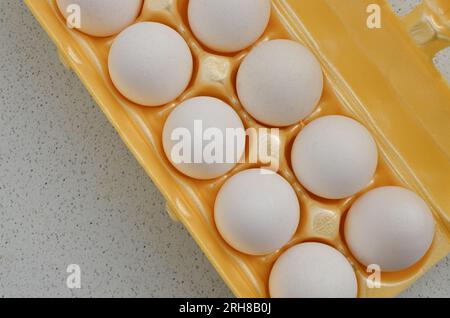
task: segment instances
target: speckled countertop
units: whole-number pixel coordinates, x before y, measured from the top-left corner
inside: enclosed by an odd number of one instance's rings
[[[125,146],[75,75],[60,64],[54,46],[22,2],[17,0],[1,0],[0,5],[0,296],[9,297],[93,297],[231,297],[231,293],[184,228],[170,219],[165,211],[163,198]],[[450,296],[450,258],[446,258],[402,296]],[[66,285],[68,264],[79,264],[82,270],[81,289],[69,289]],[[438,64],[450,79],[450,54],[441,54]],[[416,1],[397,0],[396,7],[400,12]]]

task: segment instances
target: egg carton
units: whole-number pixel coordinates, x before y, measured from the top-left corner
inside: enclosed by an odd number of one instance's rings
[[[450,252],[450,133],[448,123],[450,119],[450,90],[431,62],[435,52],[449,44],[450,6],[446,0],[427,0],[403,20],[394,15],[386,2],[381,0],[272,0],[272,13],[268,28],[258,42],[276,39],[289,39],[297,41],[310,48],[322,64],[325,77],[323,96],[314,113],[300,123],[280,130],[280,135],[270,135],[270,129],[265,137],[280,146],[281,152],[271,154],[281,160],[280,174],[292,184],[301,202],[301,222],[297,232],[290,242],[278,252],[264,256],[252,256],[243,254],[233,249],[221,238],[214,224],[213,210],[216,194],[225,181],[237,172],[264,164],[240,164],[225,176],[209,181],[194,180],[179,173],[170,163],[164,154],[161,137],[164,123],[171,111],[181,102],[192,97],[205,95],[219,98],[231,105],[237,111],[246,127],[263,128],[242,107],[237,97],[235,83],[238,66],[252,48],[233,54],[220,54],[210,50],[197,41],[190,30],[187,18],[188,0],[146,0],[138,20],[164,23],[178,31],[188,43],[194,56],[194,73],[188,89],[177,99],[162,107],[150,108],[137,105],[124,98],[115,88],[108,74],[108,52],[115,37],[95,38],[67,28],[54,0],[25,0],[28,6],[56,44],[63,62],[76,72],[126,144],[167,200],[167,211],[172,218],[183,223],[236,296],[243,297],[268,297],[268,279],[273,263],[286,249],[301,242],[312,241],[326,243],[336,248],[348,258],[357,273],[360,297],[387,297],[396,295],[412,283],[440,259]],[[371,189],[386,185],[398,185],[409,188],[423,197],[430,207],[437,222],[437,231],[433,245],[424,258],[412,267],[400,272],[382,274],[380,288],[369,288],[366,280],[370,274],[351,254],[343,238],[343,221],[348,210],[357,197]],[[311,194],[296,180],[290,164],[290,153],[293,140],[306,124],[319,117],[332,114],[340,114],[357,119],[371,131],[379,147],[380,157],[378,169],[370,185],[361,193],[343,200],[326,200]],[[372,29],[366,25],[369,5],[378,5],[382,19],[382,28]]]

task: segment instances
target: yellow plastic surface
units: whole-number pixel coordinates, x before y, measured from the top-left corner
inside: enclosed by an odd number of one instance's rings
[[[237,110],[247,127],[261,127],[241,108],[233,85],[239,64],[249,50],[233,55],[218,55],[199,44],[191,34],[187,21],[187,0],[147,0],[138,21],[155,21],[164,23],[178,30],[187,41],[195,57],[195,71],[190,87],[178,100],[159,108],[146,108],[127,101],[114,87],[108,75],[107,64],[108,51],[114,38],[94,38],[67,27],[53,0],[25,0],[29,7],[56,44],[65,63],[76,72],[129,148],[164,195],[172,216],[183,223],[237,297],[268,297],[267,283],[272,264],[286,248],[302,241],[319,241],[332,245],[347,255],[357,271],[360,297],[389,297],[398,294],[450,251],[450,90],[430,61],[435,51],[449,44],[450,0],[427,0],[410,15],[401,20],[393,14],[384,0],[273,0],[273,11],[269,27],[261,40],[284,38],[294,39],[308,46],[321,61],[326,77],[324,95],[316,111],[302,123],[281,130],[280,141],[281,174],[295,187],[302,206],[301,225],[293,240],[279,252],[262,257],[244,255],[230,248],[219,236],[213,221],[213,206],[216,193],[227,178],[250,165],[242,164],[225,176],[212,181],[197,181],[181,175],[171,165],[164,155],[161,140],[162,127],[168,115],[181,100],[200,95],[210,95],[223,99]],[[385,185],[402,185],[415,191],[425,199],[431,208],[437,221],[437,233],[431,250],[419,263],[407,270],[396,273],[382,274],[382,289],[369,289],[365,283],[366,271],[350,254],[342,238],[342,223],[346,212],[357,196],[344,200],[325,200],[308,193],[296,180],[290,167],[289,154],[293,139],[305,124],[316,118],[328,114],[343,114],[358,119],[372,132],[380,148],[380,163],[375,177],[369,188]],[[382,29],[369,29],[366,25],[368,4],[381,5]]]

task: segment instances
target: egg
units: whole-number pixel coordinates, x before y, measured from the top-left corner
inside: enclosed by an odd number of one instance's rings
[[[79,12],[73,9],[78,6],[80,15],[78,20],[80,23],[79,30],[90,35],[100,37],[107,37],[118,33],[131,24],[136,20],[141,10],[143,4],[143,0],[129,0],[125,1],[121,0],[57,0],[57,4],[59,9],[65,18],[70,20],[69,21],[72,26],[72,18],[77,21],[75,14]]]
[[[250,169],[239,173],[230,178],[221,188],[216,199],[214,209],[214,217],[217,228],[221,235],[227,243],[240,252],[252,255],[263,255],[271,253],[279,249],[289,242],[298,227],[300,218],[300,205],[295,192],[290,184],[281,176],[271,171],[264,169]]]
[[[350,209],[345,220],[345,238],[351,252],[359,262],[366,266],[371,265],[378,265],[382,271],[387,272],[401,271],[413,265],[422,259],[432,244],[435,232],[435,223],[431,212],[426,204],[418,195],[411,191],[400,187],[389,186],[374,189],[359,198]]]
[[[319,243],[302,243],[287,250],[276,262],[272,269],[269,280],[269,287],[271,298],[353,298],[357,297],[358,287],[355,273],[351,265],[345,257],[337,250],[327,245]]]
[[[319,62],[307,48],[296,42],[288,40],[274,40],[259,44],[244,59],[239,69],[236,82],[238,95],[241,102],[246,111],[259,122],[271,126],[283,127],[298,123],[312,112],[320,100],[323,89],[323,75]]]
[[[166,155],[177,170],[190,177],[203,180],[213,179],[223,175],[235,167],[242,157],[245,151],[246,137],[244,126],[240,118],[231,106],[216,98],[210,97],[197,97],[186,100],[176,107],[165,123],[163,131],[163,146]]]
[[[340,199],[352,196],[370,184],[376,170],[378,159],[378,153],[376,143],[367,129],[355,120],[342,116],[325,116],[311,122],[300,132],[294,142],[291,154],[292,167],[300,183],[308,190],[318,196],[329,199]]]
[[[189,47],[183,38],[174,30],[163,24],[151,22],[143,22],[132,25],[119,34],[113,43],[109,55],[109,73],[116,88],[128,99],[138,104],[146,106],[160,106],[172,101],[181,95],[187,87],[192,76],[193,66],[193,58]]]
[[[271,0],[189,0],[188,17],[190,26],[197,39],[208,47],[216,51],[228,53],[242,50],[253,44],[262,35],[268,24],[271,10]]]

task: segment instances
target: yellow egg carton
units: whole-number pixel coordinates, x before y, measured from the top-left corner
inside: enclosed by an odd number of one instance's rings
[[[115,89],[108,75],[107,59],[109,50],[114,38],[95,38],[68,28],[54,0],[25,0],[28,6],[56,44],[64,63],[76,72],[131,151],[164,195],[171,216],[183,223],[236,296],[243,297],[268,297],[268,275],[277,257],[290,246],[305,241],[317,241],[331,245],[348,257],[357,273],[360,297],[391,297],[401,292],[450,251],[450,89],[431,62],[435,53],[450,43],[450,0],[426,0],[410,14],[402,19],[394,15],[386,2],[381,0],[272,0],[272,14],[269,26],[259,42],[271,39],[293,39],[309,47],[322,64],[325,76],[324,94],[315,112],[301,123],[281,130],[279,137],[270,139],[280,145],[281,174],[294,186],[301,203],[301,223],[295,236],[281,251],[265,256],[250,256],[237,252],[224,242],[214,225],[213,208],[216,195],[221,186],[230,176],[252,166],[248,164],[241,164],[225,176],[211,181],[194,180],[179,173],[169,162],[164,153],[161,139],[164,122],[171,111],[182,101],[194,96],[207,95],[220,98],[231,105],[240,115],[246,127],[262,127],[247,114],[240,104],[235,91],[235,78],[240,63],[251,48],[233,55],[221,55],[205,48],[192,36],[187,19],[188,0],[146,0],[138,21],[152,21],[164,23],[177,30],[187,41],[195,58],[195,70],[190,86],[180,98],[163,107],[149,108],[134,104],[126,99]],[[331,114],[343,114],[357,119],[369,129],[377,141],[380,152],[380,161],[376,175],[367,190],[384,185],[401,185],[411,189],[423,197],[433,211],[437,224],[437,232],[431,249],[418,264],[402,272],[381,274],[381,288],[369,288],[366,280],[370,273],[352,257],[343,239],[342,225],[345,214],[358,195],[344,200],[327,200],[316,197],[304,189],[295,178],[290,165],[290,151],[294,138],[303,127],[315,118]],[[369,28],[370,15],[380,9],[381,28]]]

